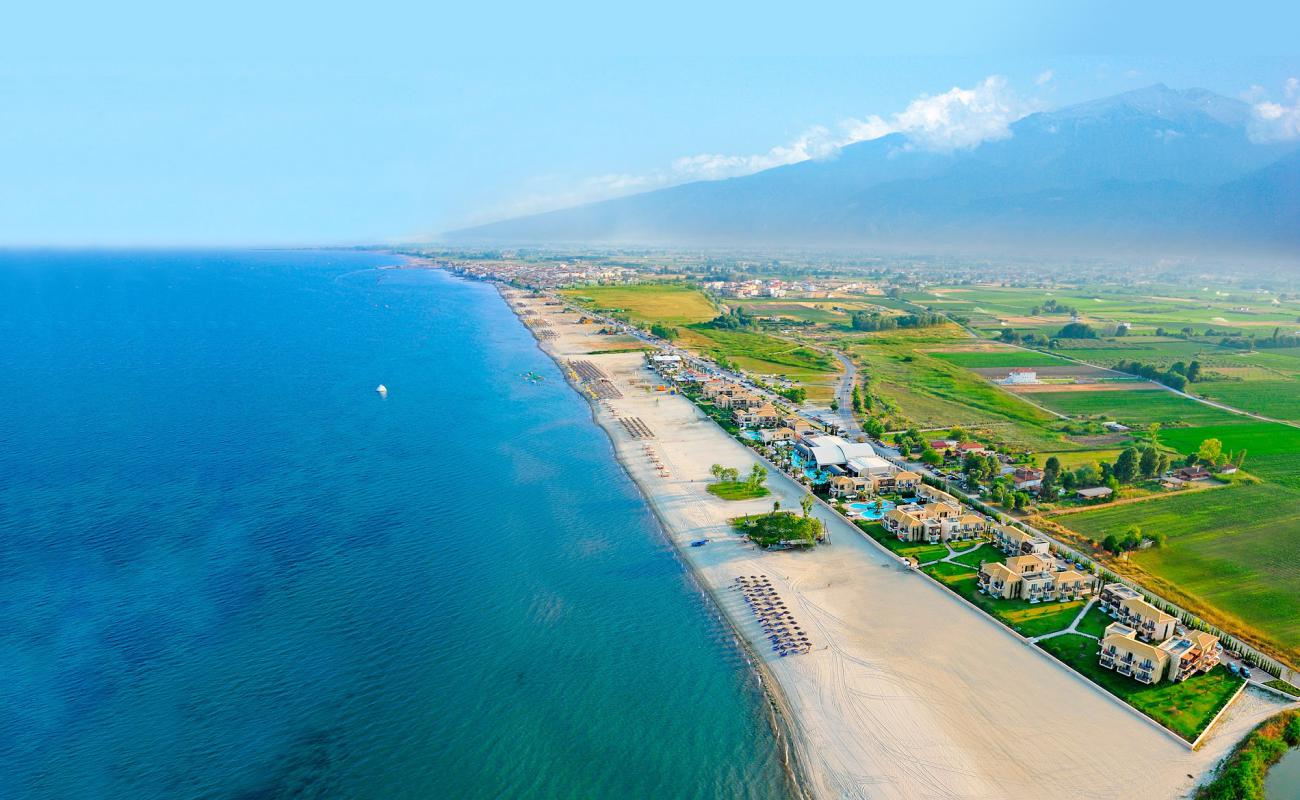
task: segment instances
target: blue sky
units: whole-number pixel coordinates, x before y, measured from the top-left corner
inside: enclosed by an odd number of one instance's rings
[[[630,10],[608,3],[579,5],[279,4],[224,3],[189,11],[177,4],[61,4],[10,11],[0,34],[0,245],[328,244],[415,239],[463,225],[693,178],[736,174],[831,147],[875,128],[915,124],[956,87],[1012,116],[1160,82],[1201,87],[1276,104],[1291,115],[1298,102],[1286,81],[1300,75],[1299,12],[1291,4],[1179,4],[1058,3],[1051,9],[997,1],[978,4],[930,4],[923,10],[887,10],[856,3],[838,5],[654,3]],[[965,119],[941,122],[935,136],[958,135]]]

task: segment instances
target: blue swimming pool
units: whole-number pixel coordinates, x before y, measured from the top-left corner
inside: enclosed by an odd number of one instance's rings
[[[860,516],[862,518],[872,520],[879,520],[889,511],[897,506],[894,502],[886,500],[878,500],[880,501],[848,503],[847,507],[852,515]]]

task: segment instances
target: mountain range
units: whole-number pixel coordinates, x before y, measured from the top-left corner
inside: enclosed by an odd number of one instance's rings
[[[448,242],[535,244],[560,243],[737,246],[871,246],[930,249],[967,248],[1074,248],[1100,252],[1117,248],[1245,250],[1300,256],[1300,141],[1259,143],[1251,136],[1251,106],[1203,89],[1174,90],[1159,84],[1115,96],[1024,117],[1011,125],[1008,136],[951,152],[934,152],[900,132],[845,146],[834,157],[800,162],[730,179],[693,182],[649,192],[450,232],[441,237]]]

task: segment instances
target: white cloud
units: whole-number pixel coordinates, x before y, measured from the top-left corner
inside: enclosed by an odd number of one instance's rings
[[[1041,86],[1046,84],[1053,80],[1054,76],[1054,71],[1051,69],[1047,69],[1038,75],[1035,81],[1036,85]]]
[[[983,142],[1011,137],[1010,124],[1039,108],[1038,103],[1020,98],[1000,75],[991,76],[969,89],[955,87],[939,95],[920,95],[901,111],[885,117],[876,114],[842,120],[832,128],[814,125],[789,141],[761,153],[745,155],[704,153],[677,158],[669,166],[639,174],[612,173],[593,177],[562,187],[554,186],[558,181],[551,176],[544,181],[555,187],[553,191],[542,188],[495,210],[490,217],[503,218],[581,204],[698,180],[715,180],[746,175],[768,169],[815,159],[834,158],[842,147],[896,133],[904,134],[908,141],[899,149],[921,149],[947,152],[975,147]],[[1039,76],[1039,86],[1052,79],[1051,69]]]
[[[1300,139],[1300,79],[1292,77],[1284,84],[1284,101],[1280,102],[1261,99],[1252,106],[1252,118],[1249,125],[1249,132],[1252,140],[1261,143],[1288,141]],[[1259,87],[1252,87],[1252,91],[1257,98],[1264,94],[1262,90],[1258,92],[1253,91]]]
[[[994,75],[970,89],[954,88],[940,95],[933,96],[923,95],[914,101],[903,111],[893,115],[894,128],[907,135],[914,146],[941,151],[972,148],[985,141],[1011,137],[1010,124],[1037,110],[1037,104],[1022,99],[1008,87],[1005,77]]]

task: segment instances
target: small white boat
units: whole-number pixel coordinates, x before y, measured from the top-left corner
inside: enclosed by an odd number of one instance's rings
[[[382,384],[377,386],[375,391],[382,397],[386,397],[388,392],[386,386]]]

